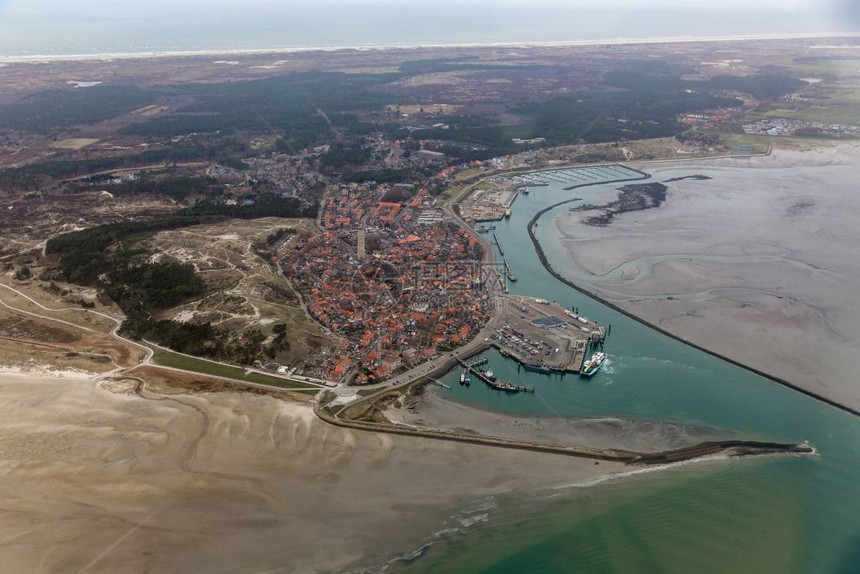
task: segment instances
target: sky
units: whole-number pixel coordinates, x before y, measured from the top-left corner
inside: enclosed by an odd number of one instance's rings
[[[65,0],[0,0],[0,9],[16,12],[61,12],[78,13],[82,11],[119,13],[127,11],[137,12],[143,10],[150,12],[167,8],[184,10],[238,8],[250,9],[270,7],[306,7],[310,5],[338,5],[361,6],[387,4],[394,7],[405,3],[392,0],[283,0],[151,0],[144,2],[133,0],[79,0],[72,2]],[[427,5],[450,4],[489,7],[497,7],[502,5],[528,7],[536,4],[588,8],[606,8],[610,7],[659,9],[664,8],[706,9],[710,7],[725,11],[774,10],[784,12],[797,12],[836,13],[849,10],[856,2],[852,0],[751,0],[722,0],[702,3],[689,0],[541,0],[537,2],[522,0],[465,0],[457,2],[442,0],[410,0],[406,4],[413,6],[423,4]]]
[[[528,9],[537,5],[562,7],[566,9],[592,9],[609,10],[613,9],[654,10],[658,11],[680,9],[687,11],[712,11],[727,14],[772,11],[785,14],[813,14],[826,17],[860,19],[860,2],[852,0],[722,0],[711,2],[698,2],[694,0],[461,0],[216,0],[148,0],[144,2],[137,0],[77,0],[73,2],[66,0],[0,0],[0,19],[5,14],[61,14],[122,15],[133,16],[141,13],[211,11],[238,11],[302,9],[326,6],[344,6],[353,8],[385,6],[394,11],[400,7],[437,6],[480,7],[488,10],[517,8]]]

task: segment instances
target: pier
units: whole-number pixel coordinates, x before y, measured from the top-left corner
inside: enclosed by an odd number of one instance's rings
[[[467,363],[459,357],[455,355],[455,357],[462,367],[468,371],[490,387],[496,390],[511,393],[520,393],[518,392],[534,393],[535,391],[534,387],[515,385],[517,384],[501,381],[494,381],[490,379],[481,371],[473,367],[471,364]]]
[[[518,280],[518,276],[514,273],[510,265],[505,258],[504,263],[505,270],[508,280],[514,282]]]
[[[437,379],[430,377],[425,377],[428,379],[439,386],[452,391],[452,387],[442,382]]]
[[[493,236],[494,242],[497,247],[498,248],[501,255],[504,256],[504,251],[500,242],[495,232],[493,232]]]

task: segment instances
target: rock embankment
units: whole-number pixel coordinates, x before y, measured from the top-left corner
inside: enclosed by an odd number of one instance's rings
[[[787,444],[768,442],[735,440],[706,442],[693,446],[664,452],[646,453],[615,449],[602,449],[544,443],[488,436],[479,436],[449,431],[430,429],[422,429],[387,423],[345,420],[335,416],[324,409],[322,403],[318,402],[314,407],[315,414],[322,420],[336,426],[353,429],[460,442],[472,444],[571,456],[631,464],[650,465],[673,463],[719,454],[730,456],[747,456],[783,453],[811,454],[815,451],[809,445]]]

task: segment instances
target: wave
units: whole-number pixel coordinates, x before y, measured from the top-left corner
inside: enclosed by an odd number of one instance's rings
[[[723,462],[733,459],[729,454],[715,454],[678,462],[640,468],[633,470],[606,475],[554,487],[551,490],[560,490],[582,488],[587,488],[603,484],[621,481],[636,476],[643,474],[666,471],[693,465],[699,465],[719,462]]]
[[[462,516],[456,518],[461,525],[465,528],[471,527],[475,524],[482,522],[487,522],[489,519],[489,513],[482,513],[469,516]]]

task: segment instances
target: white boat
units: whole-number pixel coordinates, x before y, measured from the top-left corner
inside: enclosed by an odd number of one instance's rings
[[[590,377],[596,373],[603,365],[606,359],[606,354],[602,352],[597,352],[590,358],[584,362],[580,371],[580,375],[586,377]]]

